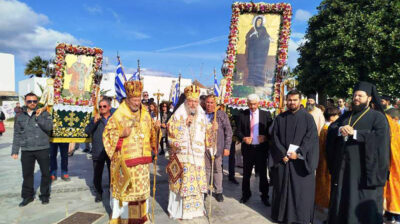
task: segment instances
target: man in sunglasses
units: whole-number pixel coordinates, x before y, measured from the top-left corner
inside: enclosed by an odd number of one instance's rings
[[[149,102],[149,93],[147,91],[143,91],[142,96],[143,96],[142,101],[143,104],[148,104]]]
[[[102,202],[102,195],[103,191],[102,186],[102,176],[105,162],[107,165],[108,172],[110,178],[110,160],[106,153],[104,146],[102,137],[103,135],[104,129],[108,121],[112,114],[111,109],[111,103],[108,98],[102,98],[99,103],[99,110],[100,114],[96,114],[91,120],[89,124],[85,129],[86,134],[92,137],[92,154],[94,175],[93,176],[93,182],[96,192],[95,202]],[[110,179],[107,181],[110,182]]]
[[[39,197],[43,204],[49,204],[50,188],[50,179],[49,166],[50,162],[49,155],[49,136],[53,127],[52,119],[50,115],[46,110],[41,113],[36,113],[37,110],[38,98],[34,93],[28,93],[25,97],[25,105],[22,109],[22,113],[15,118],[12,151],[11,155],[13,159],[18,159],[19,151],[21,147],[21,160],[23,177],[23,181],[21,194],[23,201],[18,205],[21,207],[25,206],[34,200],[35,191],[33,186],[34,182],[34,175],[35,161],[38,162],[41,172],[41,180],[40,191],[41,193]]]

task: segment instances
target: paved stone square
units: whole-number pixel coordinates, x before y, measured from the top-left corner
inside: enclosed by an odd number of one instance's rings
[[[103,193],[103,203],[94,203],[94,197],[92,179],[92,162],[90,154],[84,153],[80,150],[76,151],[73,157],[69,157],[69,173],[71,178],[71,182],[65,182],[59,178],[52,185],[50,203],[43,206],[38,198],[39,192],[37,189],[40,184],[40,171],[37,163],[35,170],[35,188],[37,193],[34,202],[22,208],[17,207],[21,200],[20,196],[22,180],[22,172],[20,160],[14,160],[11,158],[12,128],[8,127],[6,132],[0,138],[0,215],[1,213],[0,223],[14,224],[39,224],[56,223],[61,220],[78,211],[100,213],[105,215],[95,223],[99,224],[108,223],[110,211],[109,198],[108,194]],[[251,186],[253,195],[247,204],[240,204],[239,200],[241,196],[241,185],[236,185],[232,184],[228,181],[228,177],[224,174],[223,188],[224,186],[224,202],[219,203],[212,197],[212,214],[211,223],[221,223],[228,224],[245,223],[264,224],[273,223],[270,218],[270,208],[263,205],[258,194],[258,181],[253,176],[251,180]],[[168,182],[165,167],[168,161],[162,156],[160,156],[157,168],[157,183],[155,215],[155,222],[164,224],[171,223],[179,223],[196,224],[209,223],[206,217],[186,221],[173,220],[168,218],[167,210],[168,200]],[[106,168],[103,175],[103,187],[107,193],[110,185],[107,183],[108,176]],[[240,168],[238,168],[236,177],[239,182],[241,182]],[[227,157],[224,163],[224,171],[227,175]],[[209,200],[207,199],[206,206],[208,211]]]

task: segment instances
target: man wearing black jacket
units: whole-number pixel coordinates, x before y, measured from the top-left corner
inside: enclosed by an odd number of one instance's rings
[[[41,195],[39,197],[43,204],[48,204],[50,195],[50,179],[49,166],[50,162],[49,155],[49,150],[50,146],[49,141],[49,136],[53,126],[52,118],[48,112],[37,113],[37,109],[38,97],[33,93],[28,93],[25,97],[25,105],[22,109],[22,113],[15,117],[13,142],[11,155],[13,159],[18,159],[19,151],[21,147],[21,160],[23,177],[23,181],[21,194],[23,201],[18,205],[21,207],[25,206],[34,200],[34,177],[35,159],[38,163],[42,174],[40,188]]]
[[[111,116],[111,102],[107,99],[102,99],[99,104],[99,109],[100,115],[98,114],[93,118],[91,120],[89,124],[85,129],[85,132],[92,137],[92,154],[94,174],[93,177],[93,182],[96,192],[95,202],[99,202],[102,201],[102,195],[103,191],[102,186],[102,176],[105,162],[107,166],[110,178],[110,159],[107,155],[105,151],[102,138],[104,129],[108,121]],[[110,182],[110,180],[107,181]]]
[[[242,194],[242,198],[240,199],[240,203],[246,203],[251,196],[250,185],[250,179],[253,167],[255,166],[259,172],[259,190],[261,193],[261,198],[265,206],[270,206],[268,199],[268,195],[269,185],[267,180],[266,171],[268,152],[268,130],[272,123],[272,118],[269,112],[258,109],[260,98],[255,94],[250,94],[247,99],[249,109],[242,112],[239,117],[237,128],[237,136],[242,143],[243,167]]]

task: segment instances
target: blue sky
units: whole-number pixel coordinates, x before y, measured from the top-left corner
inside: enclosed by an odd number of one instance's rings
[[[145,69],[151,74],[170,74],[176,76],[180,73],[186,78],[196,79],[207,86],[212,84],[212,75],[214,66],[220,79],[220,69],[227,45],[230,22],[232,1],[222,0],[138,0],[130,1],[114,0],[102,1],[96,0],[80,1],[76,0],[62,1],[32,1],[0,0],[0,52],[16,54],[16,81],[26,78],[23,74],[25,62],[37,54],[45,58],[54,57],[54,48],[57,42],[64,42],[99,47],[103,49],[108,63],[103,65],[103,70],[114,71],[116,66],[116,55],[118,51],[126,72],[132,72],[136,69],[137,59],[141,59],[141,67]],[[285,1],[292,4],[293,8],[292,33],[289,52],[289,65],[294,68],[298,55],[296,49],[301,42],[307,27],[307,21],[309,17],[317,13],[316,7],[320,4],[320,0],[298,0],[294,1]],[[267,1],[273,3],[282,1]]]

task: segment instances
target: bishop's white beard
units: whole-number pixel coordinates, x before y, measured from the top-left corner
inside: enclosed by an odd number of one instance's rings
[[[184,102],[185,109],[188,115],[192,115],[195,116],[197,115],[197,109],[195,108],[196,109],[189,108],[189,106],[185,103]]]

